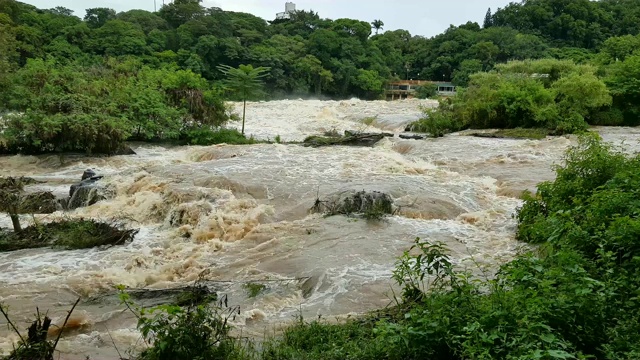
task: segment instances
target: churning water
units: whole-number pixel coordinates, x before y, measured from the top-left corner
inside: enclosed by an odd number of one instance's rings
[[[134,319],[112,295],[118,283],[134,288],[163,289],[191,284],[203,270],[209,270],[208,280],[222,293],[228,294],[230,303],[240,305],[241,313],[233,322],[245,335],[256,336],[271,331],[300,313],[306,317],[347,315],[383,307],[391,302],[391,273],[396,259],[418,237],[446,243],[459,266],[490,267],[510,260],[521,245],[514,240],[515,223],[511,216],[519,204],[518,195],[525,189],[535,190],[537,182],[553,179],[552,164],[560,162],[565,149],[575,140],[563,137],[535,141],[489,139],[453,134],[440,139],[412,140],[385,138],[373,148],[340,147],[308,148],[296,145],[264,144],[248,146],[168,147],[141,145],[134,148],[138,155],[104,158],[68,157],[62,166],[57,156],[16,156],[0,158],[1,175],[27,175],[46,182],[37,186],[63,196],[86,168],[94,168],[113,193],[114,198],[72,212],[22,218],[24,222],[45,221],[59,217],[88,217],[105,220],[120,219],[141,230],[132,244],[115,248],[69,251],[39,249],[0,254],[0,301],[8,305],[13,320],[24,329],[38,307],[60,322],[78,295],[84,298],[71,319],[74,329],[58,345],[65,359],[81,359],[85,353],[97,358],[115,358],[114,341],[121,350],[135,345],[139,339]],[[408,123],[420,117],[420,106],[432,106],[435,102],[414,100],[390,102],[289,100],[248,104],[246,132],[260,139],[298,140],[327,131],[401,132]],[[317,198],[358,190],[376,190],[390,194],[401,208],[400,213],[380,223],[339,216],[327,218],[308,212]],[[625,145],[631,151],[638,151],[638,128],[597,129],[607,141]],[[4,326],[0,327],[0,349],[9,352],[15,337]],[[263,293],[251,299],[242,284],[254,281],[267,285]],[[9,218],[0,216],[0,227],[10,227]],[[375,117],[363,123],[362,118]]]

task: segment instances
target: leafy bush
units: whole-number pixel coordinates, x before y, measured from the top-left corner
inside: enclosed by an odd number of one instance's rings
[[[161,305],[148,309],[140,307],[131,302],[129,295],[123,291],[124,287],[120,286],[122,302],[138,317],[138,328],[149,347],[140,353],[136,358],[140,360],[159,360],[170,359],[174,360],[217,359],[223,360],[232,359],[248,359],[248,354],[236,338],[231,337],[229,321],[232,316],[238,312],[239,308],[227,308],[226,303],[226,298],[218,300],[216,304],[201,304],[191,303],[185,306],[169,305]]]
[[[441,137],[448,133],[458,131],[462,129],[462,125],[454,119],[450,112],[442,111],[445,105],[442,101],[439,109],[429,109],[427,108],[423,109],[425,117],[416,122],[411,125],[411,131],[424,132],[430,134],[433,138]]]
[[[229,119],[220,93],[210,89],[205,79],[189,71],[152,70],[135,61],[117,61],[107,58],[102,64],[91,67],[81,66],[77,64],[62,66],[51,60],[30,60],[27,65],[12,75],[13,87],[10,93],[7,109],[19,113],[7,117],[3,133],[4,151],[16,153],[37,153],[78,151],[113,154],[123,149],[125,141],[130,138],[138,140],[158,140],[177,139],[183,132],[193,128],[208,126],[219,127]]]
[[[594,75],[595,69],[588,66],[576,65],[570,61],[545,59],[534,61],[516,61],[497,66],[495,71],[470,76],[468,87],[462,89],[452,98],[446,102],[441,102],[438,109],[425,109],[426,118],[413,124],[414,129],[426,131],[437,137],[447,132],[471,128],[479,129],[492,128],[545,128],[558,134],[582,132],[587,128],[586,119],[599,111],[603,107],[611,104],[611,97],[604,83]]]
[[[620,126],[624,124],[624,114],[621,109],[615,108],[607,108],[607,109],[594,113],[588,120],[589,125],[610,126]]]
[[[437,95],[437,91],[438,87],[436,84],[427,84],[429,85],[425,85],[419,86],[416,90],[415,97],[419,99],[429,99],[433,98]]]
[[[373,324],[364,324],[358,321],[349,321],[345,324],[330,324],[320,321],[315,321],[307,323],[300,317],[297,323],[287,328],[280,339],[268,341],[264,344],[261,358],[267,360],[294,360],[298,359],[317,360],[332,360],[355,359],[369,360],[386,359],[401,359],[397,357],[388,357],[388,345],[382,342],[376,341],[376,335],[373,331]]]

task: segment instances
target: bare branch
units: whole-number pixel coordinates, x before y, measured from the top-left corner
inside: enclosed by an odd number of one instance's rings
[[[20,339],[24,344],[26,342],[16,327],[11,321],[7,313],[4,308],[0,303],[0,311],[14,331],[20,338]]]

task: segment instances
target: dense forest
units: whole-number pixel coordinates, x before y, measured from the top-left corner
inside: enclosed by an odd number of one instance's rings
[[[89,8],[81,19],[64,7],[41,9],[13,0],[0,0],[0,110],[24,113],[23,117],[9,120],[0,145],[8,152],[29,152],[83,150],[112,153],[124,139],[134,138],[142,140],[184,138],[193,128],[220,125],[230,118],[222,100],[238,98],[224,89],[222,66],[236,68],[244,64],[267,70],[265,98],[304,97],[380,99],[388,80],[407,78],[451,81],[462,88],[467,86],[473,74],[493,70],[497,64],[520,60],[550,58],[594,66],[593,74],[606,83],[612,103],[603,102],[598,110],[581,116],[603,124],[635,124],[639,116],[640,57],[634,53],[640,46],[640,2],[632,0],[531,0],[511,4],[492,13],[490,8],[482,25],[472,22],[452,27],[431,39],[403,30],[383,31],[385,20],[325,19],[313,11],[297,11],[288,19],[268,21],[249,14],[203,7],[200,0],[176,0],[154,12],[134,10],[119,13],[107,8]]]

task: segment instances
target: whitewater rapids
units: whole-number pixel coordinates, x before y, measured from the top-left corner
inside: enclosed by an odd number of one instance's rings
[[[452,134],[439,139],[413,140],[386,138],[372,148],[343,147],[307,148],[296,145],[266,144],[246,146],[172,147],[132,144],[137,155],[105,158],[67,157],[63,166],[57,156],[0,156],[0,169],[3,176],[30,176],[47,183],[37,186],[63,196],[86,168],[94,168],[116,197],[73,212],[34,217],[40,222],[62,217],[89,217],[97,219],[120,219],[141,230],[132,244],[115,248],[68,251],[40,249],[0,253],[0,302],[8,305],[12,319],[24,330],[38,307],[60,322],[77,297],[83,298],[72,319],[72,330],[59,343],[63,359],[117,358],[112,341],[122,350],[140,343],[134,319],[116,300],[98,300],[119,284],[134,288],[160,289],[191,284],[203,270],[211,271],[208,276],[241,312],[233,323],[249,337],[271,332],[301,312],[306,318],[342,316],[384,307],[391,301],[393,284],[390,277],[396,258],[418,237],[446,243],[457,265],[473,268],[494,267],[511,259],[522,245],[514,241],[515,223],[512,216],[520,203],[518,196],[525,189],[535,190],[536,183],[553,179],[552,165],[559,163],[566,148],[576,140],[571,137],[524,140],[489,139]],[[421,116],[420,106],[434,106],[430,100],[409,100],[392,102],[288,100],[270,102],[248,103],[246,133],[260,139],[296,141],[328,131],[402,132],[407,124]],[[402,211],[384,222],[369,222],[341,216],[326,218],[308,211],[319,193],[320,197],[364,189],[388,192]],[[624,145],[630,152],[640,151],[637,128],[598,128],[605,140]],[[0,318],[0,349],[7,353],[16,339]],[[243,283],[260,280],[268,286],[262,294],[250,299]],[[0,227],[10,227],[9,217],[0,216]],[[26,224],[35,218],[23,216]]]

